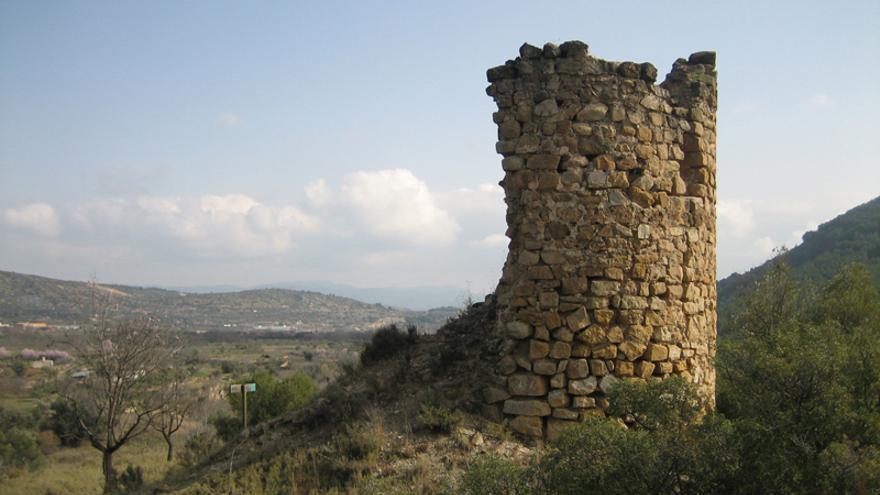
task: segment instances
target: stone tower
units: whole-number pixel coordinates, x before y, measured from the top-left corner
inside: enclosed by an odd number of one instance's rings
[[[496,293],[499,325],[507,340],[497,368],[497,385],[485,390],[489,410],[507,417],[513,430],[535,437],[552,436],[566,422],[605,412],[607,391],[620,379],[651,380],[677,375],[690,379],[713,402],[715,382],[713,362],[716,344],[716,77],[714,52],[700,52],[676,61],[665,81],[656,86],[657,69],[649,63],[611,62],[591,57],[585,43],[574,41],[539,48],[525,44],[520,49],[520,56],[488,71],[489,93],[497,103],[498,151],[502,156],[510,249]]]

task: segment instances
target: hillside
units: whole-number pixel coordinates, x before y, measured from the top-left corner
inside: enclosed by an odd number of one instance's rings
[[[41,321],[59,324],[78,323],[85,318],[94,298],[109,300],[123,312],[145,312],[156,315],[175,327],[193,329],[278,330],[307,331],[366,331],[391,322],[409,321],[427,330],[436,329],[458,310],[454,308],[440,308],[428,311],[413,311],[393,309],[379,304],[369,304],[347,298],[313,292],[282,289],[265,289],[223,293],[193,294],[161,289],[113,285],[99,285],[0,271],[0,321],[7,322]]]
[[[781,255],[789,266],[794,279],[803,284],[820,285],[830,280],[845,265],[851,263],[862,263],[873,273],[875,283],[880,284],[880,196],[864,204],[858,206],[822,225],[815,231],[807,232],[803,237],[803,242],[789,251]],[[769,260],[743,274],[735,273],[719,281],[717,285],[718,297],[719,325],[722,332],[729,315],[734,311],[740,298],[753,288],[755,284],[768,270],[773,260]]]

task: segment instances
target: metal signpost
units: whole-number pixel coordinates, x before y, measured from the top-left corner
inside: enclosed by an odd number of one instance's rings
[[[243,422],[243,426],[245,433],[247,430],[247,393],[254,393],[256,390],[256,383],[246,383],[244,384],[234,384],[230,386],[230,393],[235,394],[242,393]]]

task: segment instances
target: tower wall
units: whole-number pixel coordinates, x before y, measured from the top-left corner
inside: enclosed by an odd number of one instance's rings
[[[489,93],[499,107],[493,118],[498,127],[497,152],[501,153],[510,249],[497,290],[498,324],[507,340],[496,370],[499,383],[486,391],[486,400],[517,432],[537,437],[552,436],[564,423],[603,413],[608,404],[605,393],[619,380],[653,380],[679,375],[693,382],[712,401],[716,379],[713,364],[716,342],[716,238],[715,217],[716,77],[714,52],[700,52],[676,61],[663,84],[655,85],[657,70],[650,64],[602,61],[589,55],[587,45],[578,41],[539,48],[523,44],[520,56],[488,71]]]

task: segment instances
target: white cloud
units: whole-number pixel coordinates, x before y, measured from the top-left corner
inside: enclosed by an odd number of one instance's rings
[[[57,236],[61,231],[61,223],[55,210],[51,205],[43,203],[33,203],[19,208],[13,208],[5,209],[2,216],[4,223],[15,228],[32,232],[42,236],[51,237]]]
[[[790,245],[787,247],[793,247],[798,245],[803,241],[803,236],[806,232],[811,231],[817,230],[819,225],[818,222],[812,221],[806,223],[803,229],[796,230],[791,233],[790,240]]]
[[[718,220],[718,230],[721,235],[731,234],[734,238],[742,238],[748,235],[753,229],[755,225],[754,214],[748,202],[740,201],[719,201],[716,208]]]
[[[311,206],[318,208],[328,205],[332,199],[332,193],[324,179],[319,179],[309,183],[304,187],[304,191],[307,203]]]
[[[823,93],[818,93],[813,95],[809,99],[809,103],[816,107],[824,108],[828,107],[833,106],[834,102],[832,98],[828,95]]]
[[[350,216],[371,235],[383,239],[412,244],[447,244],[452,242],[461,229],[453,216],[439,206],[434,194],[430,191],[425,183],[406,169],[392,169],[367,172],[357,172],[346,177],[340,189],[341,193],[340,201],[347,209]]]
[[[405,168],[373,171],[360,171],[344,177],[336,184],[320,178],[305,185],[291,201],[273,205],[248,194],[212,194],[188,196],[148,195],[100,198],[66,205],[46,205],[41,209],[56,212],[55,223],[65,229],[43,229],[60,234],[50,240],[36,234],[0,251],[0,255],[22,267],[51,263],[58,267],[77,266],[113,277],[128,273],[121,281],[189,285],[212,279],[216,283],[258,283],[324,278],[365,284],[416,285],[423,283],[461,284],[468,280],[497,280],[505,251],[503,190],[490,182],[446,191],[434,191],[421,179]],[[0,227],[10,231],[10,214],[18,220],[23,211],[40,210],[16,204],[14,213],[0,211]]]
[[[472,245],[480,247],[488,247],[492,248],[499,247],[506,247],[508,244],[508,239],[505,235],[499,234],[490,234],[479,240],[470,242]]]
[[[216,120],[216,124],[221,127],[233,127],[237,126],[241,123],[241,119],[239,115],[235,113],[223,113],[218,116]]]
[[[320,220],[292,206],[273,206],[264,204],[246,195],[232,194],[228,195],[206,195],[198,197],[168,197],[142,196],[132,200],[117,199],[97,200],[73,207],[70,212],[73,224],[89,232],[89,237],[100,235],[106,238],[141,240],[151,248],[163,241],[172,243],[168,246],[172,250],[182,248],[198,254],[213,257],[251,257],[282,254],[293,249],[297,237],[313,233],[320,227]]]
[[[775,248],[779,247],[776,243],[771,237],[766,236],[757,239],[753,242],[753,246],[757,249],[759,254],[764,257],[764,259],[772,255]]]

